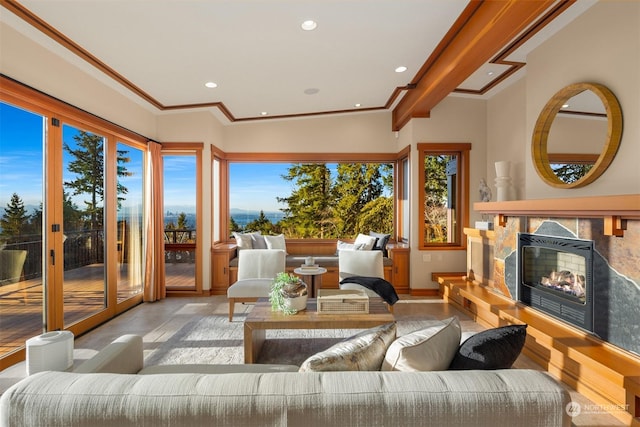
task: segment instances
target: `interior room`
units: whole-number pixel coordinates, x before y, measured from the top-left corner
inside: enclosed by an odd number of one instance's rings
[[[247,249],[285,250],[284,270],[303,279],[313,299],[323,290],[343,290],[340,251],[366,248],[383,252],[377,277],[390,284],[400,299],[390,310],[404,334],[420,314],[431,320],[459,316],[463,334],[528,324],[515,370],[539,370],[567,389],[583,414],[563,415],[562,425],[640,425],[640,136],[640,2],[592,0],[480,1],[282,1],[50,2],[39,0],[0,0],[0,296],[0,381],[4,393],[28,363],[26,339],[47,333],[69,331],[75,336],[75,358],[86,359],[124,333],[143,335],[145,366],[160,361],[156,348],[169,352],[170,334],[215,312],[223,339],[243,341],[223,328],[240,328],[260,297],[234,286],[243,278],[239,253]],[[319,168],[343,185],[330,192],[334,214],[329,219],[324,206],[296,201],[300,193],[277,193],[268,206],[262,199],[272,194],[270,172],[288,192]],[[375,178],[380,206],[349,200],[355,166],[381,174],[364,184],[353,184],[363,191]],[[81,161],[90,144],[98,148],[99,170]],[[346,335],[309,335],[327,346]],[[257,363],[277,366],[265,345]],[[440,194],[433,189],[436,162],[441,166]],[[234,366],[244,361],[219,354],[210,357]],[[302,207],[310,219],[307,223],[290,220]],[[120,343],[129,350],[139,344],[133,340]],[[184,363],[205,363],[182,355]]]

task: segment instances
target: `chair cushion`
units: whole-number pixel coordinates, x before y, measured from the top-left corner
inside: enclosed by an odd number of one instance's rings
[[[436,321],[430,326],[400,337],[391,344],[385,356],[381,370],[386,371],[436,371],[447,370],[459,347],[461,336],[461,329],[457,316],[443,321]]]
[[[366,330],[308,358],[300,367],[300,372],[325,371],[379,371],[387,349],[396,336],[396,323],[392,322],[384,325]]]
[[[244,279],[236,282],[227,289],[227,298],[254,298],[269,297],[269,292],[270,292],[273,279]]]

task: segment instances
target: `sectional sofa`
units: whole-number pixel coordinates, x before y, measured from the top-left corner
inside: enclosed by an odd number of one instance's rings
[[[376,371],[298,372],[298,366],[280,365],[176,365],[142,367],[142,338],[134,336],[125,336],[115,341],[73,372],[41,372],[25,378],[5,392],[0,399],[0,427],[62,426],[137,426],[413,426],[541,426],[570,426],[570,418],[565,410],[570,401],[567,391],[544,372],[518,369],[494,370],[411,372]]]

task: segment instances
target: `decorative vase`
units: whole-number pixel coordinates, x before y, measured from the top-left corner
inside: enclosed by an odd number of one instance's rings
[[[274,281],[270,295],[270,300],[272,304],[272,308],[285,314],[293,314],[306,309],[307,300],[308,298],[307,285],[297,276],[287,273],[279,273]]]
[[[511,165],[509,161],[499,161],[495,163],[496,174],[497,176],[495,180],[497,191],[497,201],[505,201],[510,200],[511,183],[510,170]]]

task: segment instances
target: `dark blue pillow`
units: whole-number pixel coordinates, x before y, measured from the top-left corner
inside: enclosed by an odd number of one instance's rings
[[[507,369],[511,367],[519,355],[525,343],[527,324],[522,325],[512,325],[495,328],[480,332],[470,337],[461,344],[449,367],[450,370],[468,370],[477,369],[484,370]]]

